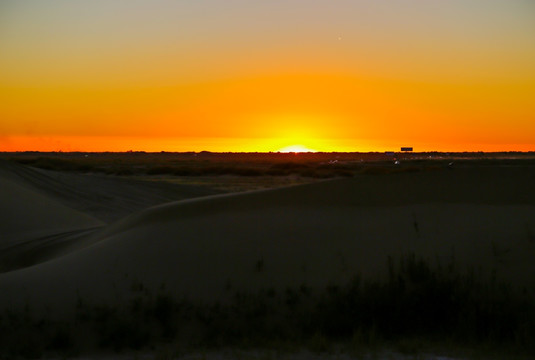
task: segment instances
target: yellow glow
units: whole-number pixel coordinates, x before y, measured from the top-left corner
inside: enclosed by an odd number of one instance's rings
[[[310,149],[305,146],[301,145],[290,145],[278,150],[278,152],[287,153],[292,153],[311,152],[316,152],[316,150]]]
[[[271,138],[267,139],[253,138],[164,138],[160,137],[150,138],[145,137],[97,136],[4,136],[0,135],[0,151],[88,151],[115,151],[119,152],[131,150],[152,152],[167,151],[171,152],[194,151],[235,152],[275,152],[281,150],[289,144],[304,144],[311,149],[322,152],[348,152],[395,151],[406,144],[395,141],[374,141],[366,138],[354,139],[350,138],[342,139],[317,139],[313,138],[289,139]],[[533,143],[510,142],[506,143],[480,141],[472,143],[468,146],[464,143],[421,143],[409,142],[418,151],[509,151],[513,149],[520,151],[533,151],[534,147]]]

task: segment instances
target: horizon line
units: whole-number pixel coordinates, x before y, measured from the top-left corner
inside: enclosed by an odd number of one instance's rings
[[[512,153],[530,154],[535,152],[535,150],[524,151],[520,150],[486,151],[469,151],[471,150],[459,151],[425,150],[419,151],[395,151],[387,150],[365,151],[298,151],[294,152],[274,151],[211,151],[207,150],[195,151],[168,151],[164,150],[158,151],[133,150],[121,151],[64,151],[60,150],[54,151],[24,150],[16,151],[0,151],[0,154],[22,154],[26,153],[49,154],[128,154],[132,153],[159,154],[242,154],[374,154],[379,153],[383,154],[387,153],[400,154],[427,154],[431,153],[436,154],[489,154]]]

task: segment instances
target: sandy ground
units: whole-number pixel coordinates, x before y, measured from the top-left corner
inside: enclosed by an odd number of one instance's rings
[[[212,196],[169,203],[139,211],[107,226],[89,214],[68,207],[51,194],[61,192],[62,186],[47,185],[46,190],[38,192],[34,184],[54,176],[34,169],[15,169],[11,166],[2,169],[1,242],[4,265],[16,269],[13,259],[22,258],[19,267],[25,266],[25,254],[36,259],[34,265],[0,274],[1,306],[16,307],[23,302],[60,312],[71,311],[77,295],[91,301],[114,303],[124,301],[133,282],[140,282],[150,289],[157,289],[163,285],[173,294],[193,300],[224,301],[229,287],[241,291],[304,285],[315,287],[346,282],[356,274],[376,278],[384,275],[387,258],[412,253],[446,264],[453,257],[459,266],[487,273],[495,269],[501,278],[521,286],[535,286],[535,266],[531,259],[535,253],[535,172],[529,168],[468,168],[383,175],[364,175],[355,178],[335,180],[271,190]],[[116,193],[125,196],[121,178],[108,183],[102,206],[107,207]],[[91,181],[102,181],[90,176],[77,175],[72,182],[79,188]],[[76,208],[92,207],[96,197],[84,204],[85,196],[72,195],[68,200],[82,203]],[[47,243],[61,248],[58,243],[67,244],[64,250],[44,251]],[[30,186],[19,175],[24,172],[33,172]],[[141,195],[151,192],[141,187]],[[6,256],[12,262],[6,265]],[[261,263],[261,272],[255,267]]]
[[[535,288],[535,169],[528,167],[447,168],[415,173],[371,174],[274,189],[221,195],[208,188],[85,175],[63,174],[2,162],[0,166],[0,310],[18,310],[30,305],[33,312],[61,319],[73,315],[78,298],[87,303],[118,305],[130,300],[132,284],[140,284],[152,291],[163,288],[177,297],[205,303],[228,300],[234,292],[253,292],[263,289],[282,289],[304,285],[314,288],[346,283],[356,274],[373,280],[386,277],[386,260],[414,254],[444,266],[453,260],[459,269],[471,270],[484,277],[493,272],[502,280],[519,287]],[[209,359],[266,358],[253,354],[238,357],[219,352],[196,357]],[[296,359],[346,359],[345,355],[298,355],[281,358]],[[401,355],[385,354],[382,358],[402,359]]]

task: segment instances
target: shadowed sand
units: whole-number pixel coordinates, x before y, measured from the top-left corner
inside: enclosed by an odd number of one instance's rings
[[[535,170],[523,167],[446,168],[427,172],[361,176],[278,189],[237,194],[213,196],[170,203],[143,210],[96,231],[87,230],[102,224],[93,218],[64,208],[46,197],[3,178],[2,229],[9,229],[1,244],[24,247],[20,241],[36,228],[40,233],[34,239],[43,239],[51,228],[59,233],[77,230],[84,231],[84,246],[63,256],[25,268],[0,274],[0,307],[19,308],[28,304],[34,309],[62,316],[72,313],[78,298],[90,303],[119,304],[130,298],[132,284],[139,283],[152,290],[163,288],[179,298],[205,302],[226,301],[236,291],[253,292],[260,289],[280,289],[303,285],[320,288],[330,284],[344,284],[356,274],[375,279],[385,277],[388,257],[398,258],[407,254],[416,254],[434,263],[447,264],[453,260],[460,269],[470,269],[483,277],[494,271],[500,279],[517,286],[535,286],[535,265],[532,260],[535,253]],[[38,199],[43,205],[27,213],[24,207]]]
[[[80,174],[51,171],[25,166],[6,161],[0,159],[0,181],[9,180],[47,197],[68,207],[90,215],[106,223],[115,221],[137,211],[156,205],[177,200],[216,194],[221,192],[207,187],[188,185],[180,185],[161,182],[140,181],[133,179],[92,174]]]
[[[2,198],[0,205],[0,271],[11,270],[35,264],[85,247],[100,239],[91,235],[109,223],[135,212],[151,206],[175,200],[218,193],[217,191],[204,187],[151,182],[102,176],[61,173],[33,168],[0,160],[0,190]]]

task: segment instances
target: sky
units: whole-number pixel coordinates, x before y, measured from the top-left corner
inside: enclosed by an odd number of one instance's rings
[[[1,0],[0,5],[0,151],[275,151],[294,145],[321,151],[394,151],[403,146],[413,146],[416,151],[535,151],[535,2],[531,0],[277,0],[263,1],[241,0],[91,0]]]

